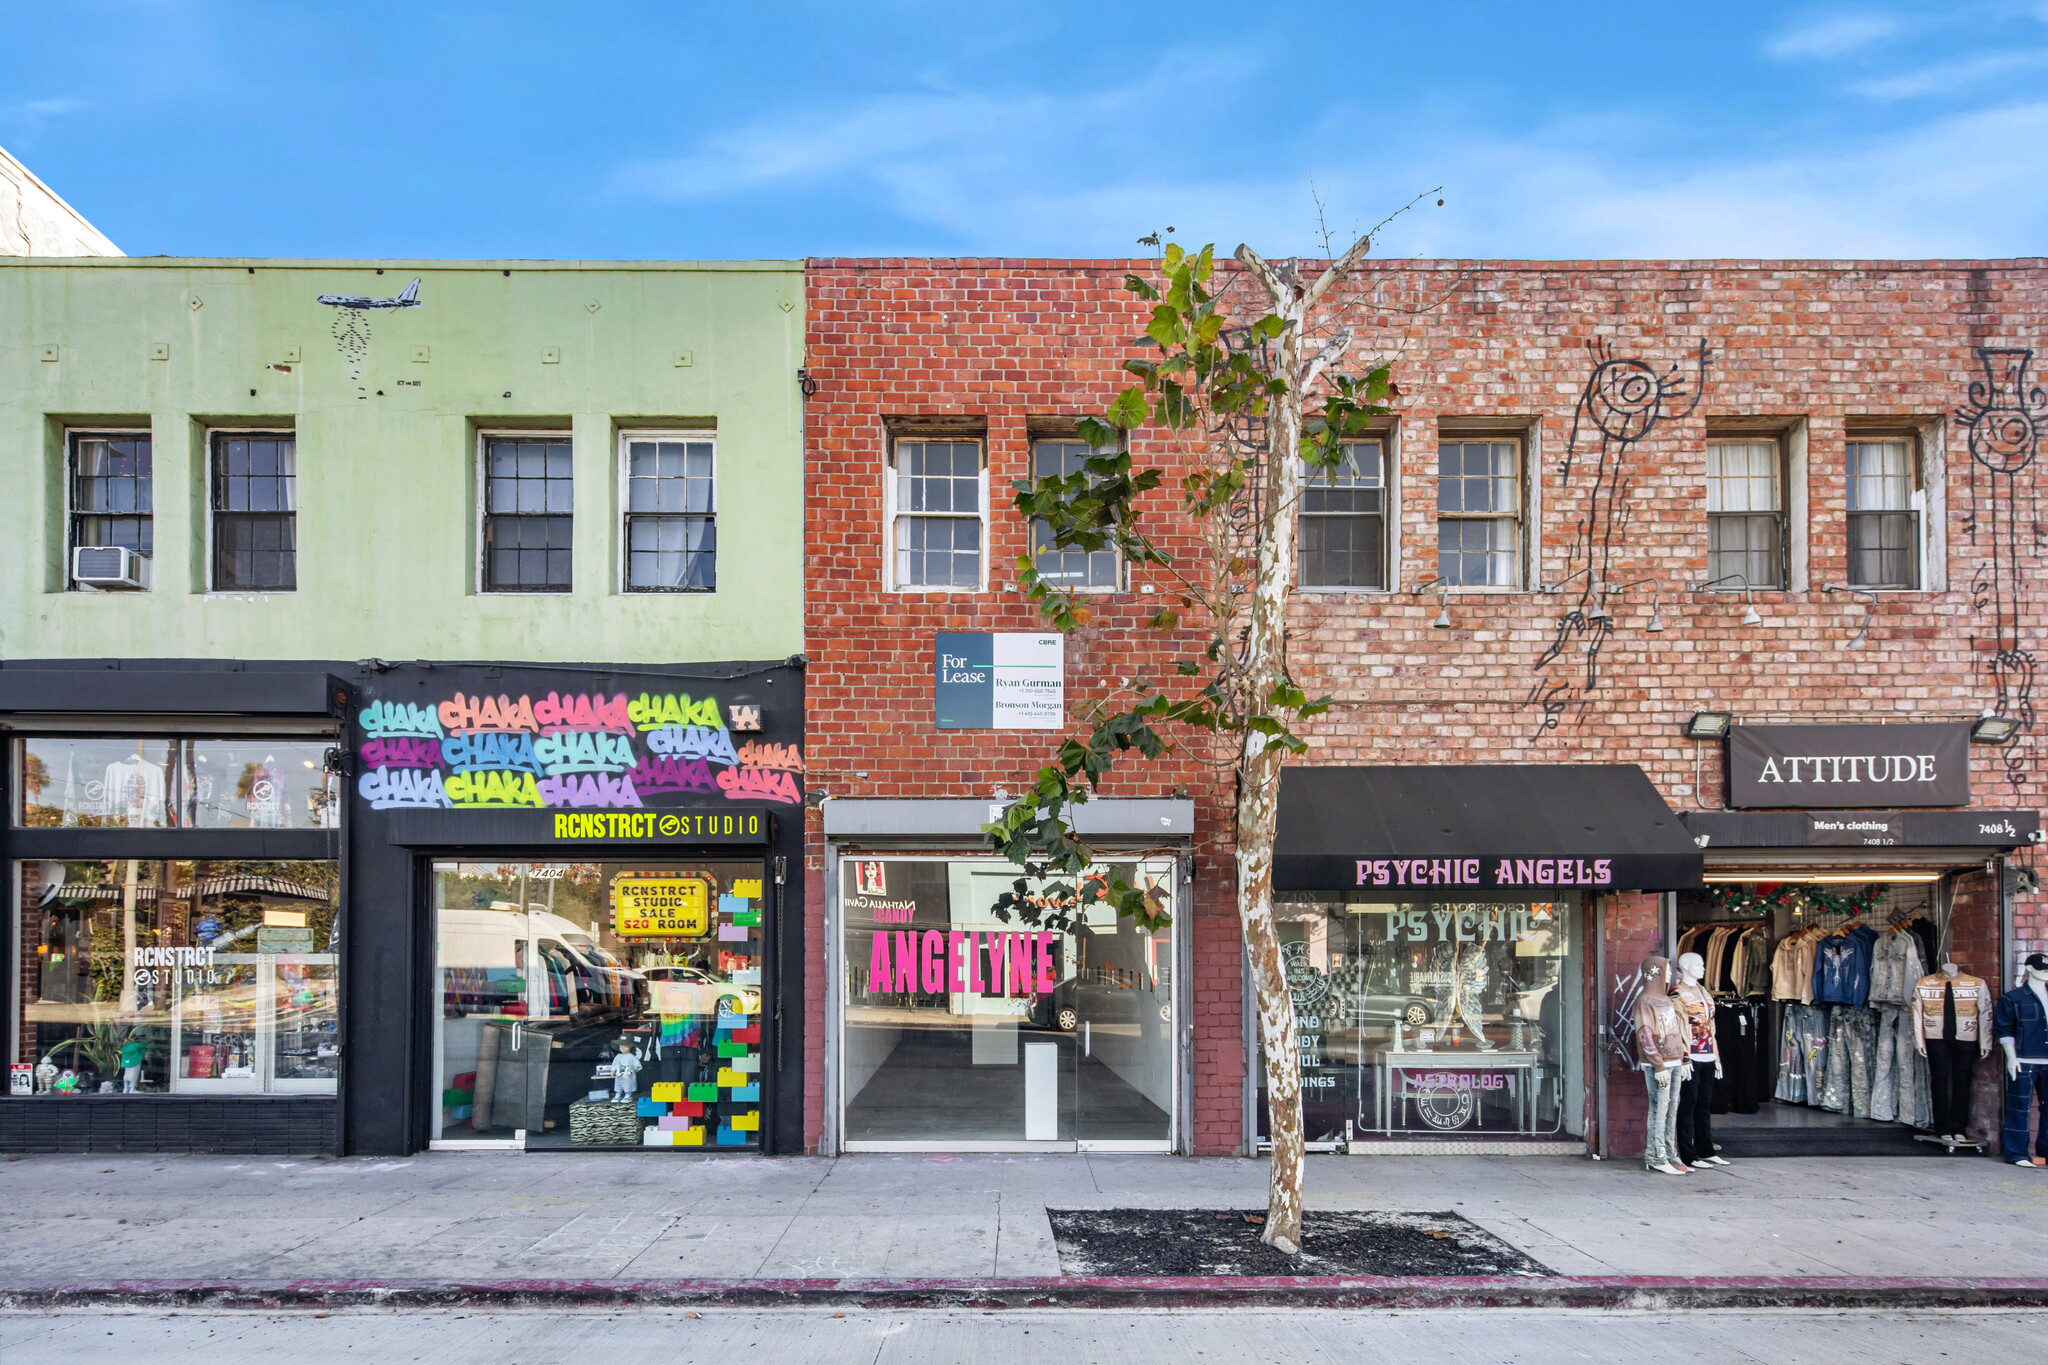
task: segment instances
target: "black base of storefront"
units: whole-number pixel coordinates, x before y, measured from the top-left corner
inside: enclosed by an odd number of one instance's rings
[[[149,1152],[255,1155],[341,1155],[340,1102],[334,1097],[274,1097],[78,1096],[55,1099],[16,1099],[0,1104],[0,1150],[10,1154],[68,1152],[142,1153]]]

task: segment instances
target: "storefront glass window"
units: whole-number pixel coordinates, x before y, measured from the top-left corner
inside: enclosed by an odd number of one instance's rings
[[[338,777],[325,771],[324,755],[332,739],[39,737],[20,740],[21,805],[14,813],[17,826],[37,827],[151,829],[336,828],[340,809]]]
[[[22,954],[17,976],[12,1091],[54,1094],[335,1093],[339,1062],[338,872],[333,861],[34,860],[17,863]]]
[[[844,1016],[840,1063],[844,1140],[855,1149],[865,1144],[933,1146],[1039,1142],[1158,1150],[1171,1142],[1174,1086],[1173,942],[1171,932],[1144,932],[1106,906],[1064,904],[1072,926],[1056,933],[997,917],[994,906],[1017,883],[1018,869],[1007,862],[848,858],[842,861]],[[1172,862],[1111,864],[1122,877],[1155,889],[1170,911],[1175,902]]]
[[[1362,903],[1323,893],[1279,893],[1274,908],[1299,1027],[1305,1133],[1311,1143],[1376,1138],[1583,1134],[1583,998],[1576,897],[1549,903]],[[1268,1137],[1263,1053],[1259,1050],[1258,1132]]]
[[[658,1147],[759,1149],[763,1106],[762,1025],[763,866],[756,861],[437,863],[433,872],[437,957],[436,1121],[432,1139],[439,1144],[500,1142],[539,1147]]]

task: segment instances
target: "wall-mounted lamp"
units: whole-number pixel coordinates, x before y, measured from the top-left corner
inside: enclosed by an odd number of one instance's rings
[[[1746,626],[1762,625],[1763,619],[1755,609],[1751,595],[1751,587],[1745,575],[1738,573],[1731,573],[1703,583],[1693,585],[1691,591],[1696,592],[1714,589],[1719,585],[1734,580],[1739,582],[1744,595],[1746,609],[1742,624]]]
[[[1868,599],[1869,606],[1858,632],[1844,643],[1842,649],[1862,649],[1878,605],[1877,595],[1873,592],[1837,583],[1824,584],[1823,591],[1829,594],[1841,592]]]
[[[1617,595],[1621,595],[1634,588],[1646,584],[1653,584],[1653,607],[1651,619],[1644,628],[1647,633],[1660,633],[1666,628],[1661,620],[1661,580],[1653,575],[1613,587],[1603,587],[1603,591],[1610,591]]]
[[[2005,745],[2016,739],[2022,728],[2020,721],[2016,718],[1999,714],[1991,708],[1985,708],[1971,726],[1970,739],[1972,743],[1987,745]]]
[[[1686,723],[1683,732],[1686,738],[1698,740],[1713,740],[1725,738],[1732,726],[1733,714],[1728,712],[1696,711]]]
[[[1438,617],[1431,623],[1434,628],[1447,629],[1453,625],[1448,613],[1448,597],[1451,584],[1445,577],[1439,575],[1420,584],[1413,591],[1417,596],[1434,586],[1440,586],[1440,609]]]

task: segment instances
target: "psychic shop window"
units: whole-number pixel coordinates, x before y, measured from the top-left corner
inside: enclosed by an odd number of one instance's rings
[[[847,857],[841,860],[843,1005],[840,1084],[844,1138],[850,1149],[1049,1144],[1109,1150],[1165,1150],[1171,1141],[1174,1086],[1173,938],[1171,929],[1150,932],[1083,894],[1057,895],[1054,882],[1026,881],[1026,893],[1064,921],[1057,927],[1033,926],[1016,913],[998,914],[998,900],[1018,885],[1020,869],[1004,860]],[[1102,865],[1154,896],[1170,916],[1175,906],[1174,864],[1160,860]],[[1065,881],[1079,893],[1086,878]]]
[[[759,1149],[762,1117],[763,863],[758,859],[555,862],[436,862],[432,868],[436,937],[435,1087],[440,1101],[429,1139],[437,1146],[597,1147]]]
[[[338,827],[341,807],[339,777],[325,769],[332,736],[295,737],[29,737],[16,741],[21,804],[12,812],[16,826],[39,828],[197,829],[330,829]]]
[[[1547,903],[1372,902],[1347,900],[1342,893],[1276,893],[1274,910],[1298,1025],[1306,1140],[1323,1145],[1373,1138],[1529,1136],[1583,1132],[1583,971],[1576,892]],[[1259,1137],[1269,1138],[1264,1059],[1259,1048],[1257,1117]]]
[[[59,1096],[269,1093],[335,1093],[339,1062],[339,865],[331,861],[265,861],[100,859],[17,862],[20,953],[16,969],[10,1093]]]

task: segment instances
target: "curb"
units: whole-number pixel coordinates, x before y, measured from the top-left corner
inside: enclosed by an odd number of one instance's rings
[[[271,1310],[357,1308],[744,1308],[863,1307],[894,1309],[1265,1307],[1285,1306],[1360,1309],[1575,1308],[1655,1310],[1727,1308],[1833,1308],[1916,1309],[2048,1306],[2048,1279],[1828,1277],[1272,1277],[711,1280],[599,1281],[521,1280],[486,1281],[316,1280],[288,1281],[151,1280],[42,1287],[0,1287],[0,1310],[142,1309]]]

